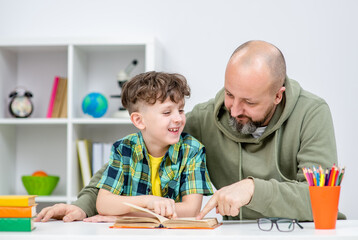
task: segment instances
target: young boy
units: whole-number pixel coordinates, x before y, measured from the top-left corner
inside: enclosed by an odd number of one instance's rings
[[[109,164],[97,186],[99,190],[96,206],[99,215],[121,215],[130,213],[130,208],[121,203],[126,202],[150,209],[163,216],[170,217],[180,217],[195,216],[199,213],[202,202],[202,195],[212,195],[212,187],[206,167],[206,158],[204,146],[190,135],[182,132],[186,121],[184,111],[185,97],[190,97],[190,89],[183,75],[158,72],[146,72],[134,77],[124,85],[122,92],[122,104],[129,112],[132,123],[138,128],[140,132],[126,136],[113,144]]]

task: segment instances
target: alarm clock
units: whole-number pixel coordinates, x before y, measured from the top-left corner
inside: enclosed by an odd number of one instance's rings
[[[18,118],[26,118],[30,116],[32,114],[33,110],[33,104],[31,100],[32,96],[33,96],[32,93],[23,88],[17,88],[9,94],[9,98],[11,98],[9,105],[9,111],[12,116]]]

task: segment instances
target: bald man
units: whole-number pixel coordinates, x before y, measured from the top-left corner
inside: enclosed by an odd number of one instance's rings
[[[285,60],[280,50],[271,44],[263,41],[249,41],[238,47],[231,56],[226,68],[224,88],[218,92],[215,98],[196,106],[187,116],[187,121],[184,131],[190,133],[206,146],[207,165],[212,182],[217,190],[196,218],[201,219],[213,208],[227,219],[256,219],[262,217],[281,217],[309,221],[313,220],[310,204],[308,186],[302,171],[302,167],[321,166],[325,168],[337,163],[336,145],[331,114],[327,103],[322,99],[302,89],[297,82],[287,77]],[[46,221],[50,218],[58,218],[66,221],[81,220],[96,214],[96,198],[99,190],[95,187],[107,165],[105,165],[92,179],[89,185],[81,191],[74,205],[61,204],[44,209],[36,219]],[[93,217],[92,221],[106,220],[100,217]],[[337,218],[346,218],[340,212]]]

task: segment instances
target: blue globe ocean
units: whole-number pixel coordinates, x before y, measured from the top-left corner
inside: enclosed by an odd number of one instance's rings
[[[106,112],[108,108],[108,102],[105,96],[99,93],[93,92],[85,96],[82,103],[82,109],[84,113],[89,115],[95,118],[99,118],[103,116]]]

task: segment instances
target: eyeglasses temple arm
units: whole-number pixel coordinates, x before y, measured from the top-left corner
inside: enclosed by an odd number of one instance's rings
[[[304,229],[302,225],[300,224],[299,224],[298,220],[295,220],[295,221],[300,228],[303,229]]]

